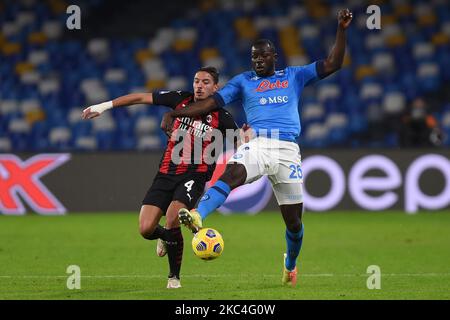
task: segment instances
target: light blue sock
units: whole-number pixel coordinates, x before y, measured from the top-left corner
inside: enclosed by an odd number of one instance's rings
[[[300,231],[296,233],[290,232],[290,231],[286,229],[286,233],[285,236],[287,244],[287,256],[285,262],[285,267],[290,271],[292,271],[295,267],[297,258],[299,255],[302,244],[304,227],[302,222]]]
[[[212,212],[223,204],[228,196],[231,190],[228,184],[220,180],[218,180],[205,194],[201,199],[198,206],[197,210],[201,216],[202,220],[206,218]]]

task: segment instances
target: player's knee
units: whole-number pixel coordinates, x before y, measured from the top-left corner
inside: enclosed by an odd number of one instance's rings
[[[296,221],[293,221],[290,223],[286,225],[287,229],[291,232],[294,233],[298,233],[301,229],[301,224],[302,224],[300,220]]]
[[[220,179],[226,183],[230,186],[230,190],[238,187],[244,184],[246,179],[247,175],[245,167],[241,164],[236,163],[232,163],[227,165],[225,172],[223,174]]]
[[[150,239],[152,234],[154,231],[156,227],[156,224],[151,222],[152,221],[141,220],[139,223],[139,232],[143,238],[148,239]]]
[[[300,231],[301,230],[302,220],[302,209],[303,205],[301,204],[296,204],[294,205],[284,205],[280,206],[282,212],[286,227],[290,232],[296,233]]]
[[[285,217],[285,221],[286,227],[290,232],[296,233],[300,231],[302,222],[299,216],[297,215],[292,214]]]

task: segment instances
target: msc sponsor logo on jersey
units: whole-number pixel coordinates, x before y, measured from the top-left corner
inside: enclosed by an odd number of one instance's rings
[[[261,105],[271,104],[280,103],[287,103],[288,101],[288,96],[276,96],[274,97],[267,97],[269,98],[261,97],[259,101]]]
[[[278,80],[274,81],[276,82],[271,82],[268,80],[263,80],[258,86],[255,90],[257,92],[264,92],[270,90],[277,89],[281,89],[288,88],[289,84],[289,81],[287,80],[282,81]]]

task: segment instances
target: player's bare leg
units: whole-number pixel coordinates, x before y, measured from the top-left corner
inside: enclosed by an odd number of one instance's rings
[[[155,231],[160,220],[163,214],[162,210],[156,206],[150,205],[142,205],[140,212],[139,219],[139,231],[142,236],[146,239],[151,240],[157,239],[159,237],[155,237],[154,231]]]
[[[244,184],[246,180],[247,176],[246,168],[243,164],[234,162],[232,162],[227,164],[226,168],[219,180],[223,181],[229,185],[231,190],[232,190]]]
[[[165,229],[158,224],[163,214],[162,210],[156,206],[150,205],[142,205],[139,218],[139,226],[140,234],[146,239],[151,240],[158,239],[156,248],[156,252],[159,257],[162,257],[166,255],[166,249],[164,240],[160,238]]]
[[[289,231],[297,233],[301,230],[302,226],[303,207],[303,203],[297,203],[299,204],[284,205],[280,205],[280,210],[282,214],[285,224]]]
[[[301,248],[303,237],[303,226],[302,222],[303,204],[299,203],[300,204],[280,205],[280,209],[286,226],[286,231],[287,251],[284,255],[283,262],[283,268],[282,283],[288,285],[295,286],[297,281],[297,270],[296,261]]]
[[[244,184],[247,176],[245,166],[239,163],[229,163],[226,167],[225,171],[219,179],[205,194],[200,201],[198,209],[194,209],[190,211],[186,209],[181,209],[178,213],[179,221],[194,233],[203,227],[203,219],[223,204],[231,190]]]
[[[184,244],[183,238],[178,219],[178,211],[183,208],[187,208],[185,204],[176,200],[172,201],[167,210],[166,215],[166,233],[167,235],[166,246],[170,269],[168,281],[167,288],[181,288],[180,277],[180,271],[181,267]]]

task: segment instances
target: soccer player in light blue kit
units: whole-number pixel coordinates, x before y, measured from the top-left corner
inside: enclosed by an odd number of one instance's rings
[[[274,45],[270,40],[262,39],[255,42],[251,48],[252,71],[245,72],[234,77],[224,87],[211,97],[193,104],[188,108],[172,111],[164,115],[162,126],[167,131],[175,117],[192,117],[205,114],[218,107],[241,100],[249,124],[256,136],[247,143],[240,146],[237,151],[230,159],[222,176],[205,194],[199,203],[198,208],[190,211],[182,208],[179,212],[179,221],[196,233],[202,226],[202,220],[224,203],[231,190],[244,184],[250,183],[265,175],[269,177],[286,226],[286,235],[287,251],[284,256],[282,283],[295,286],[297,279],[296,261],[300,252],[304,230],[302,221],[303,201],[301,159],[299,147],[296,142],[301,130],[298,107],[302,91],[305,86],[325,77],[341,68],[345,53],[346,31],[352,19],[352,13],[347,9],[338,11],[338,25],[335,43],[327,58],[304,66],[292,66],[276,72],[275,67],[277,55]]]

